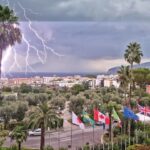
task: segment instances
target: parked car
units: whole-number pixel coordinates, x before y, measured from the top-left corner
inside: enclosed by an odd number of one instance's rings
[[[32,131],[30,130],[28,133],[29,136],[40,136],[41,134],[41,129],[39,128],[37,129],[36,129]]]

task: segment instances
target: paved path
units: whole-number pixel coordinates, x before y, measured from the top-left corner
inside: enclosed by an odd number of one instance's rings
[[[95,144],[100,142],[101,136],[103,133],[104,132],[101,126],[98,126],[94,128],[94,131],[92,127],[87,127],[83,132],[82,130],[78,128],[79,129],[73,129],[72,132],[72,136],[71,135],[71,129],[67,128],[69,129],[62,130],[58,132],[54,132],[46,133],[45,140],[45,144],[46,146],[50,145],[57,149],[60,147],[68,147],[68,145],[72,145],[72,148],[70,149],[74,150],[77,147],[79,147],[83,145],[88,142],[91,144],[95,143]],[[32,137],[28,137],[26,142],[22,144],[26,147],[33,148],[39,148],[40,146],[40,136],[30,136]],[[15,143],[13,142],[15,141],[10,141],[10,137],[9,139],[8,137],[5,143],[5,146],[9,146]],[[71,136],[72,138],[72,140],[71,141]]]

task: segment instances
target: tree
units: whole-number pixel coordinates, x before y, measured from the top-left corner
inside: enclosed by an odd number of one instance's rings
[[[133,75],[134,81],[140,88],[145,89],[147,84],[150,84],[150,70],[146,68],[137,68],[139,69],[134,69],[133,71]]]
[[[25,102],[20,102],[16,105],[18,105],[15,113],[14,114],[14,118],[18,121],[22,121],[24,119],[25,115],[25,113],[28,109],[28,104]]]
[[[27,93],[32,92],[32,87],[31,86],[24,83],[20,85],[20,92],[23,93]]]
[[[131,96],[133,80],[133,74],[132,72],[133,68],[133,64],[135,63],[139,64],[141,62],[141,58],[143,55],[143,53],[142,53],[140,44],[136,43],[137,42],[133,42],[128,45],[126,50],[125,51],[124,57],[126,61],[130,64],[130,70],[131,74],[130,79],[130,87],[129,100],[131,100]]]
[[[130,78],[131,74],[130,76],[130,70],[129,66],[121,66],[119,71],[118,72],[119,79],[120,83],[120,87],[124,90],[125,98],[126,100],[127,91],[129,86]]]
[[[131,43],[128,45],[126,50],[125,51],[124,57],[126,61],[130,64],[130,82],[129,86],[130,84],[129,89],[129,101],[128,106],[131,107],[131,98],[133,86],[134,82],[133,84],[133,64],[135,63],[139,64],[141,62],[141,58],[143,55],[143,53],[142,53],[140,44],[139,44],[135,42]],[[130,143],[130,134],[131,124],[129,119],[128,124],[129,140],[129,145]]]
[[[69,109],[71,113],[73,111],[74,112],[78,115],[80,115],[82,112],[84,107],[85,101],[85,99],[81,97],[71,97],[70,100],[71,100],[69,104]]]
[[[72,94],[75,95],[76,95],[85,90],[83,85],[77,84],[75,84],[71,89]]]
[[[21,32],[18,26],[18,19],[15,15],[13,10],[11,10],[8,6],[4,6],[0,5],[0,77],[1,75],[1,67],[2,57],[3,49],[4,51],[7,47],[15,45],[15,43],[20,43],[21,41],[22,35],[21,37]]]
[[[58,115],[56,113],[56,108],[55,108],[52,106],[47,104],[47,102],[43,102],[45,103],[41,103],[36,107],[35,108],[35,109],[29,113],[30,122],[29,125],[33,128],[39,128],[40,126],[41,130],[41,137],[40,146],[40,150],[44,150],[45,142],[45,130],[49,128],[47,127],[50,127],[50,125],[53,121],[58,119]]]
[[[139,64],[141,62],[141,58],[143,55],[143,53],[142,53],[140,44],[139,44],[135,42],[134,42],[132,43],[131,43],[128,45],[126,50],[125,51],[124,57],[127,62],[131,65],[131,70],[133,68],[133,64],[135,63]]]
[[[24,141],[26,141],[28,133],[26,128],[23,126],[16,126],[16,128],[12,131],[11,138],[11,139],[16,140],[16,142],[18,145],[18,150],[21,150],[21,143]]]
[[[0,115],[4,120],[4,128],[5,130],[8,126],[10,119],[11,119],[15,109],[12,105],[7,106],[9,105],[4,105],[6,106],[0,107]]]

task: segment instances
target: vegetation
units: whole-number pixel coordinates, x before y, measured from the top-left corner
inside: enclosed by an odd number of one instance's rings
[[[0,23],[1,21],[0,26],[0,77],[1,75],[1,68],[2,54],[3,50],[4,50],[9,46],[13,46],[16,42],[20,43],[21,41],[21,32],[18,26],[18,19],[15,15],[14,11],[9,8],[8,6],[4,6],[0,5]]]
[[[27,138],[27,133],[28,135],[27,130],[24,126],[16,126],[14,130],[12,131],[11,136],[12,140],[16,140],[16,142],[18,145],[18,150],[21,150],[21,144],[24,140],[25,142]]]
[[[55,114],[57,114],[55,110],[57,108],[55,108],[46,102],[39,104],[35,109],[30,112],[29,111],[30,125],[34,128],[39,128],[40,126],[41,130],[41,137],[40,150],[44,150],[45,142],[45,130],[49,128],[48,127],[50,128],[50,124],[55,122],[55,120],[58,120],[58,116]]]
[[[114,144],[112,149],[122,149],[123,146],[126,150],[127,145],[129,150],[138,149],[136,150],[149,149],[150,141],[150,132],[149,125],[143,124],[139,122],[135,122],[124,118],[122,114],[122,106],[128,106],[135,112],[137,112],[137,102],[143,106],[150,106],[150,95],[145,92],[146,85],[150,83],[150,70],[143,68],[135,69],[132,65],[140,63],[143,55],[140,44],[135,42],[128,45],[124,55],[125,60],[128,62],[129,66],[121,66],[118,75],[120,83],[120,88],[110,87],[98,87],[94,89],[90,88],[89,82],[83,82],[83,84],[77,84],[70,88],[65,87],[63,88],[55,88],[44,85],[33,87],[24,83],[17,87],[3,87],[0,97],[0,118],[2,118],[0,125],[0,148],[8,150],[11,149],[16,149],[21,150],[21,143],[27,139],[27,133],[28,129],[32,129],[41,128],[41,133],[40,150],[48,149],[47,150],[54,149],[51,147],[45,147],[45,133],[49,130],[63,127],[63,120],[61,116],[68,103],[69,106],[69,110],[74,112],[82,119],[82,111],[85,110],[93,119],[93,109],[95,108],[99,109],[103,113],[108,113],[110,120],[109,131],[104,136],[104,147],[106,143],[108,148],[113,142]],[[13,11],[6,6],[0,6],[0,77],[1,75],[1,68],[2,52],[7,48],[14,45],[21,42],[21,32],[18,26],[18,20]],[[9,130],[12,131],[11,138],[15,140],[18,146],[13,146],[9,148],[1,148]],[[112,116],[112,112],[114,108],[117,112],[122,122],[122,129],[112,125],[115,121]],[[91,149],[89,144],[87,142],[83,149]],[[120,140],[128,143],[117,144]],[[134,143],[134,139],[138,136],[138,142]],[[93,149],[98,149],[100,145],[95,145]],[[91,80],[96,77],[90,76]]]

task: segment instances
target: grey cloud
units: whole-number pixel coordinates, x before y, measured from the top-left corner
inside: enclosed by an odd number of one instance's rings
[[[144,58],[150,58],[149,48],[150,34],[150,28],[149,23],[142,23],[134,22],[130,23],[120,22],[33,22],[33,27],[36,28],[39,34],[46,39],[47,44],[51,47],[57,52],[66,56],[60,58],[56,56],[51,52],[47,50],[47,58],[46,62],[42,65],[37,56],[36,52],[32,50],[30,52],[29,62],[36,70],[40,71],[44,70],[51,71],[66,71],[70,72],[77,71],[98,71],[99,67],[95,68],[96,64],[99,65],[105,62],[110,69],[114,65],[120,63],[121,61],[114,62],[118,59],[122,61],[123,57],[124,51],[126,47],[129,42],[136,41],[140,43],[144,54]],[[42,52],[43,50],[41,43],[29,29],[27,22],[21,22],[20,26],[26,38]],[[15,46],[17,50],[18,58],[19,62],[21,59],[22,66],[24,69],[25,65],[24,59],[26,54],[27,45],[23,41],[22,44]],[[9,56],[8,61],[9,65],[5,64],[9,67],[13,62],[13,56]],[[103,69],[101,65],[100,67],[101,71]],[[104,69],[106,70],[105,64]]]
[[[124,0],[126,1],[118,0],[13,0],[9,0],[12,8],[15,8],[16,11],[18,16],[19,16],[20,20],[24,20],[24,18],[22,10],[19,6],[18,3],[19,2],[25,7],[27,11],[27,15],[33,20],[40,21],[136,21],[134,20],[138,21],[140,20],[145,21],[149,21],[150,19],[150,1],[148,0]],[[5,0],[0,0],[3,5]],[[31,11],[39,13],[38,14],[32,13],[33,12]]]

